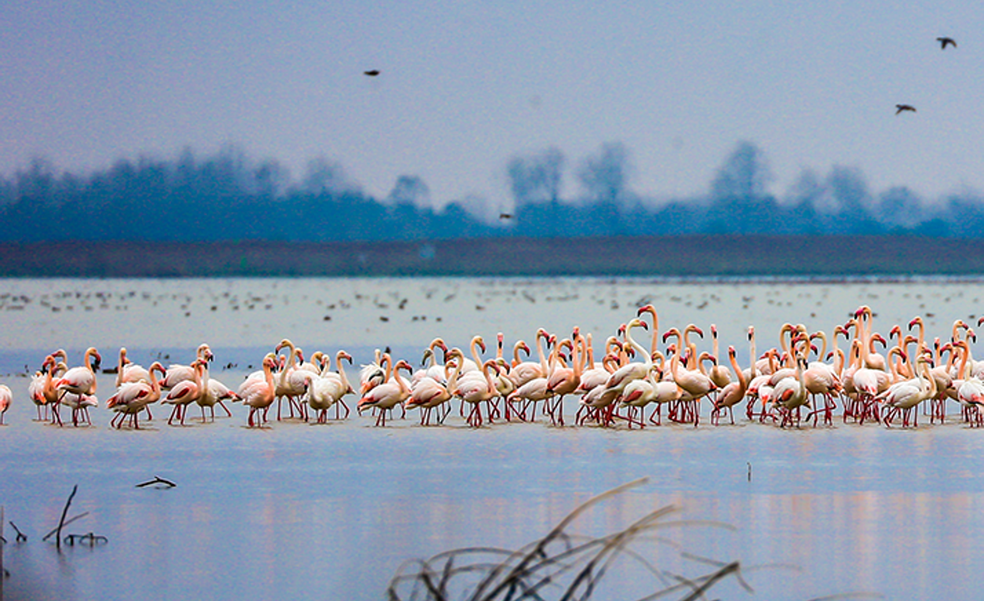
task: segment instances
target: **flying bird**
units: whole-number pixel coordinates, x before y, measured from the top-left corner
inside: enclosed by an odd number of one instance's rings
[[[956,42],[952,38],[948,37],[937,37],[936,39],[941,45],[941,49],[945,50],[948,44],[953,46],[955,49],[957,46]]]
[[[364,71],[364,75],[372,77],[378,76],[380,73],[380,71],[375,69],[373,70]]]
[[[906,104],[897,104],[896,107],[897,108],[896,115],[900,114],[901,112],[906,111],[917,112],[916,108],[910,105]]]
[[[507,213],[503,212],[504,213],[500,213],[499,218],[501,220],[508,220],[513,218],[513,216],[511,213]]]

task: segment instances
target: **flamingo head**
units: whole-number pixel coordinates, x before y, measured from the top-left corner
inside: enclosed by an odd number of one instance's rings
[[[428,359],[432,357],[433,357],[433,352],[430,348],[426,348],[424,352],[421,361],[421,366],[425,365]]]
[[[900,326],[896,324],[896,325],[893,326],[889,332],[889,338],[901,337],[901,330]]]
[[[704,334],[702,330],[698,327],[695,325],[690,325],[687,329],[695,333],[700,337],[703,339],[704,338]]]
[[[716,324],[711,324],[710,329],[713,338],[717,338],[718,334],[716,326]]]
[[[908,329],[911,330],[914,326],[918,325],[922,325],[923,322],[921,317],[918,316],[914,318],[908,323]]]
[[[497,346],[500,350],[503,346],[504,338],[503,332],[499,332],[498,334],[497,332]]]
[[[345,351],[339,351],[337,357],[337,358],[347,360],[351,365],[353,362],[353,358],[350,354]]]
[[[520,341],[522,342],[519,347],[520,348],[525,351],[525,352],[527,356],[531,355],[531,350],[527,343],[524,342],[524,341]]]

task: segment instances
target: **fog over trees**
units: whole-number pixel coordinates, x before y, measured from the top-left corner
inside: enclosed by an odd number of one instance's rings
[[[825,174],[806,169],[781,197],[769,191],[772,179],[765,153],[751,142],[740,142],[718,169],[704,196],[657,202],[632,191],[633,168],[630,150],[620,143],[605,144],[589,156],[571,162],[557,147],[511,158],[504,167],[514,204],[509,217],[488,221],[489,210],[478,211],[476,198],[467,198],[436,209],[427,184],[416,175],[400,175],[389,194],[379,199],[367,196],[338,163],[315,158],[297,179],[275,160],[254,160],[233,146],[201,158],[188,150],[171,160],[146,158],[119,161],[107,169],[85,174],[58,171],[50,162],[39,158],[9,176],[0,176],[0,241],[126,240],[131,241],[344,241],[442,239],[489,236],[563,237],[715,233],[742,234],[877,234],[910,233],[931,236],[976,237],[984,236],[984,198],[974,190],[951,195],[931,204],[903,186],[872,193],[859,169],[836,165]],[[575,184],[573,191],[565,189],[565,182]]]

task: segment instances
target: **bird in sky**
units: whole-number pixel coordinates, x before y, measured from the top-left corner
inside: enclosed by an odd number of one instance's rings
[[[897,108],[896,115],[900,114],[901,112],[906,111],[917,112],[915,107],[907,104],[897,104],[896,107]]]
[[[957,46],[956,42],[952,38],[948,37],[937,37],[936,39],[941,45],[941,49],[945,50],[948,44],[953,46],[955,49]]]
[[[364,75],[372,77],[378,76],[380,73],[380,71],[375,69],[373,70],[364,71]]]
[[[499,216],[500,220],[508,220],[513,218],[513,214],[502,212]]]

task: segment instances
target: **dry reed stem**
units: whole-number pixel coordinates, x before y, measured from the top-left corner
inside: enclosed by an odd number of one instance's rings
[[[728,575],[735,575],[743,589],[752,590],[741,577],[739,562],[724,563],[692,555],[681,555],[686,559],[714,565],[715,571],[697,578],[687,578],[661,571],[629,546],[632,542],[649,538],[658,541],[662,538],[651,534],[657,528],[696,524],[730,528],[727,524],[709,521],[661,521],[676,509],[664,507],[647,514],[623,530],[600,537],[587,537],[568,533],[567,529],[576,518],[598,503],[644,483],[646,478],[623,485],[592,498],[576,508],[545,536],[514,551],[491,547],[468,547],[440,553],[428,559],[408,562],[391,581],[387,590],[389,601],[450,601],[453,597],[475,601],[508,601],[557,599],[561,601],[585,601],[591,598],[602,578],[612,569],[619,558],[628,557],[659,578],[665,588],[643,599],[654,599],[672,594],[683,595],[683,599],[694,600],[703,598],[706,591]]]

